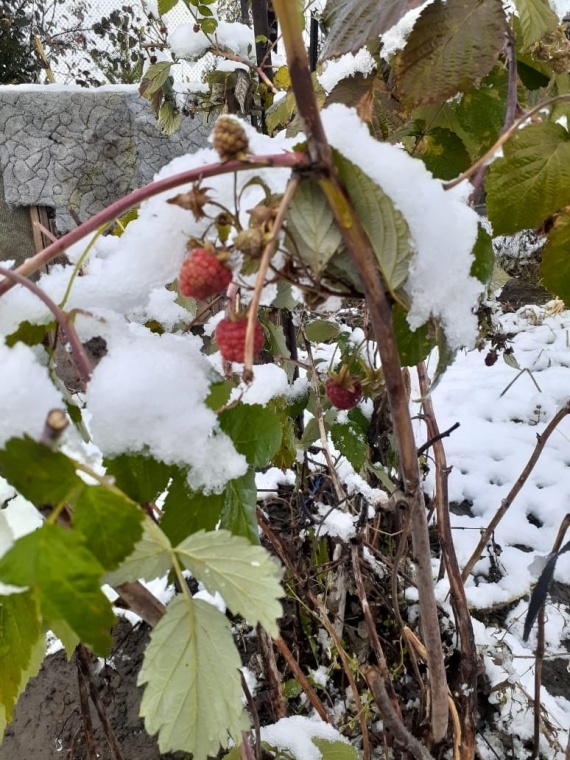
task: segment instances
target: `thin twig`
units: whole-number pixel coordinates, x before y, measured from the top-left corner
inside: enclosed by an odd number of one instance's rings
[[[526,482],[541,455],[548,440],[558,425],[570,412],[570,403],[562,407],[556,414],[541,435],[537,435],[537,443],[525,467],[509,493],[502,502],[488,526],[482,533],[480,540],[464,568],[462,572],[462,580],[465,581],[480,558],[492,534],[503,517]]]
[[[35,255],[29,258],[15,271],[19,274],[27,276],[48,263],[59,254],[102,226],[120,217],[143,201],[181,185],[197,182],[207,178],[239,171],[268,168],[308,168],[311,162],[307,154],[300,152],[293,152],[272,155],[250,156],[243,160],[232,160],[199,167],[181,173],[149,184],[130,193],[107,207]],[[0,282],[0,296],[10,290],[14,283],[6,280]]]
[[[517,109],[517,91],[518,87],[517,64],[517,59],[514,36],[512,31],[509,27],[506,37],[505,50],[508,67],[508,88],[507,107],[504,125],[502,132],[506,132],[513,125]]]
[[[322,720],[333,725],[335,724],[333,717],[327,711],[310,683],[281,636],[278,636],[275,640],[275,644],[286,661],[294,676],[301,686],[312,706]]]
[[[242,734],[242,741],[240,747],[240,760],[256,760],[252,749],[250,744],[248,732],[243,731]]]
[[[89,381],[91,374],[91,367],[89,359],[77,334],[68,316],[62,312],[55,302],[34,283],[21,274],[0,265],[0,274],[6,278],[14,284],[19,284],[28,289],[44,303],[56,319],[58,324],[66,336],[75,357],[80,375],[85,384]]]
[[[272,256],[290,204],[300,183],[299,175],[293,175],[287,185],[274,219],[270,237],[264,248],[260,263],[255,286],[248,310],[248,320],[245,341],[244,368],[244,380],[249,381],[253,375],[252,371],[254,348],[255,325],[262,292],[269,264]]]
[[[279,671],[277,666],[272,639],[262,626],[258,624],[257,629],[257,638],[260,655],[263,663],[265,676],[270,689],[271,698],[270,705],[273,712],[273,716],[276,721],[287,716],[287,705],[282,691]]]
[[[417,453],[418,457],[420,457],[427,451],[437,442],[442,440],[442,439],[450,436],[450,434],[460,427],[460,423],[456,422],[449,428],[443,432],[439,432],[428,439],[423,445],[418,448]]]
[[[458,690],[458,697],[461,707],[462,760],[473,760],[476,751],[475,720],[477,689],[477,657],[473,627],[453,540],[449,512],[448,481],[449,470],[442,441],[443,435],[439,433],[430,393],[430,384],[425,364],[421,362],[417,368],[423,411],[429,437],[432,442],[436,469],[435,501],[436,505],[438,534],[443,558],[449,579],[451,599],[460,641],[460,673],[461,683]]]
[[[87,750],[88,760],[97,760],[98,756],[94,737],[93,724],[91,718],[88,693],[87,682],[84,676],[78,660],[76,661],[77,667],[78,684],[81,714],[83,726],[83,733]]]
[[[259,716],[254,700],[244,675],[243,670],[240,670],[241,683],[252,718],[256,740],[255,747],[255,760],[261,760],[261,730]]]
[[[96,710],[107,740],[116,760],[125,760],[121,748],[111,725],[106,711],[101,699],[97,688],[94,682],[90,666],[88,651],[84,645],[80,644],[77,648],[77,659],[79,667],[89,687],[89,693]]]

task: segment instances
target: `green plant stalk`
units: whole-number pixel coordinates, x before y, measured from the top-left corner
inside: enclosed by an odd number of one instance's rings
[[[411,532],[416,565],[422,636],[427,652],[427,661],[430,674],[431,708],[431,723],[434,740],[439,743],[446,736],[448,721],[447,682],[431,568],[431,554],[426,514],[410,414],[392,322],[391,309],[369,240],[336,171],[331,150],[326,138],[315,97],[296,6],[285,0],[274,0],[273,5],[281,28],[293,89],[307,139],[307,150],[315,168],[319,170],[318,180],[332,210],[349,253],[358,269],[380,354],[393,421],[401,474],[411,515]]]

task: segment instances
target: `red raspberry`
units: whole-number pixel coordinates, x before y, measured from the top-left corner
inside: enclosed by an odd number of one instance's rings
[[[346,387],[330,377],[325,384],[325,389],[327,397],[333,406],[340,410],[348,410],[353,408],[358,404],[362,397],[362,385],[356,380],[352,380],[350,384],[353,387]]]
[[[236,319],[225,318],[219,322],[216,328],[215,336],[216,342],[223,358],[227,361],[232,361],[242,363],[244,362],[245,345],[245,339],[247,327],[247,317],[241,317]],[[265,341],[265,334],[262,326],[257,320],[254,324],[254,336],[253,353],[255,357],[261,350]]]
[[[201,300],[224,291],[232,280],[232,271],[226,266],[212,253],[202,248],[195,248],[190,256],[186,258],[182,265],[179,276],[179,285],[182,295],[195,298]]]

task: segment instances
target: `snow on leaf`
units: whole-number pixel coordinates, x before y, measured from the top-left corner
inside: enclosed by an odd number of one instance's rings
[[[97,560],[86,548],[83,536],[59,525],[44,523],[40,528],[16,541],[12,547],[0,560],[0,579],[5,583],[30,588],[37,600],[43,620],[56,634],[69,642],[75,635],[99,653],[106,653],[112,641],[109,631],[115,620],[110,603],[101,590],[103,569]]]
[[[278,600],[283,594],[279,581],[281,574],[280,569],[263,548],[253,545],[241,537],[232,535],[228,531],[220,530],[211,532],[200,531],[186,538],[175,550],[180,559],[194,577],[201,581],[210,593],[219,592],[233,613],[240,614],[253,624],[258,622],[272,635],[277,635],[278,631],[276,620],[282,613],[281,605]]]
[[[515,133],[504,145],[504,156],[491,165],[486,184],[488,213],[495,235],[512,233],[536,226],[558,210],[570,204],[570,135],[561,125],[550,122],[544,122],[530,125]]]
[[[248,729],[249,724],[241,703],[240,659],[229,629],[229,623],[221,613],[210,604],[181,595],[170,603],[164,616],[152,632],[138,680],[139,685],[146,684],[141,703],[141,712],[148,734],[158,733],[160,753],[179,750],[192,753],[194,760],[203,760],[218,753],[219,749],[227,747],[230,736],[239,744],[241,731]]]
[[[410,241],[411,235],[407,224],[403,216],[395,207],[392,201],[374,181],[358,166],[347,159],[339,153],[335,152],[335,160],[340,176],[346,187],[359,217],[367,233],[383,276],[390,291],[394,292],[404,284],[408,275],[408,267],[412,252]]]
[[[376,0],[329,0],[324,12],[324,17],[329,28],[324,47],[320,57],[322,61],[351,52],[355,53],[370,41],[392,28],[407,12],[424,4],[426,0],[392,0],[380,3]]]
[[[396,75],[399,91],[405,103],[409,106],[444,101],[458,92],[468,90],[491,70],[503,46],[506,23],[504,11],[499,0],[446,0],[436,0],[423,10],[410,35],[403,51],[399,54]]]
[[[115,586],[127,582],[132,582],[140,579],[148,581],[163,576],[170,571],[172,564],[172,557],[173,551],[169,540],[162,530],[150,518],[146,518],[143,527],[143,535],[136,545],[133,552],[128,556],[118,569],[105,575],[105,582]]]

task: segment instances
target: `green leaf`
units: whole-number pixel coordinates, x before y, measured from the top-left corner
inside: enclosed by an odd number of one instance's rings
[[[331,437],[334,444],[341,454],[346,457],[357,473],[361,470],[368,458],[368,446],[366,437],[361,428],[352,423],[337,423],[331,427]]]
[[[166,613],[152,632],[138,680],[139,685],[146,684],[140,710],[147,732],[151,735],[157,733],[160,752],[182,751],[192,753],[194,760],[206,760],[228,746],[230,736],[237,745],[241,742],[241,732],[250,727],[241,702],[240,658],[229,629],[229,621],[213,606],[201,600],[193,600],[181,594],[168,605]]]
[[[555,219],[554,224],[548,235],[547,242],[542,251],[541,271],[543,283],[549,291],[563,300],[566,305],[570,304],[570,213],[566,212]]]
[[[422,325],[414,331],[411,330],[407,320],[407,310],[399,304],[395,304],[392,309],[392,313],[395,337],[402,366],[412,367],[425,359],[433,348],[435,344],[435,340],[430,337],[430,331],[429,324]]]
[[[16,695],[16,700],[23,693],[29,680],[37,675],[45,658],[46,646],[45,637],[42,633],[37,639],[31,650],[28,666],[22,671]],[[12,714],[10,708],[3,703],[3,698],[0,698],[0,737],[3,736],[8,723],[12,720]]]
[[[497,160],[490,167],[486,183],[488,213],[495,235],[508,234],[537,226],[556,211],[570,204],[570,135],[561,125],[550,122],[545,122],[530,125],[516,132],[504,145],[504,157]]]
[[[54,329],[56,324],[55,322],[40,325],[24,320],[19,325],[17,330],[5,338],[5,342],[8,347],[12,347],[17,343],[21,342],[29,346],[34,346],[42,343],[48,331]]]
[[[228,402],[235,384],[228,380],[222,380],[214,383],[210,387],[209,394],[205,401],[206,406],[214,411],[216,411],[224,407]]]
[[[245,456],[249,464],[255,467],[264,467],[270,462],[273,456],[279,448],[282,435],[279,420],[272,411],[260,405],[239,404],[235,407],[223,411],[218,418],[221,429],[230,437],[237,451]]]
[[[164,576],[171,570],[173,562],[173,550],[170,542],[164,532],[148,516],[144,522],[141,540],[137,543],[133,551],[121,565],[118,569],[105,575],[105,582],[113,586],[117,586],[126,582],[133,582],[137,580],[151,580]]]
[[[355,53],[370,41],[375,39],[395,25],[408,11],[421,5],[426,0],[393,0],[381,3],[376,0],[343,0],[343,2],[332,2],[328,1],[324,14],[324,21],[328,31],[320,58],[321,62],[351,52]]]
[[[202,31],[206,34],[214,34],[217,28],[218,24],[217,20],[214,18],[203,18],[199,20]]]
[[[302,440],[302,444],[306,450],[312,444],[316,441],[320,439],[320,432],[318,422],[316,418],[312,417],[306,424],[303,433]]]
[[[347,742],[339,741],[332,742],[325,739],[317,738],[312,738],[312,742],[321,752],[322,756],[322,760],[358,760],[358,754],[355,748]]]
[[[334,218],[333,214],[323,192],[316,181],[312,179],[308,179],[301,183],[296,192],[287,214],[287,228],[293,239],[286,237],[286,244],[291,253],[299,256],[318,275],[322,272],[328,262],[342,245],[342,237]]]
[[[20,692],[23,676],[30,666],[33,653],[41,634],[40,622],[36,602],[30,592],[12,594],[7,596],[0,596],[0,704],[4,707],[6,719],[11,722],[13,715],[13,710]]]
[[[123,494],[100,486],[86,487],[74,503],[73,525],[85,538],[86,546],[106,570],[114,570],[123,559],[131,553],[142,535],[142,522],[145,514],[136,504]]]
[[[173,8],[178,4],[178,0],[158,0],[158,11],[161,16],[169,12]]]
[[[112,642],[110,630],[115,620],[110,603],[101,590],[103,568],[86,547],[82,536],[59,525],[44,523],[39,529],[18,539],[0,560],[0,580],[5,583],[23,587],[29,587],[37,601],[44,621],[59,637],[69,640],[70,631],[100,654],[106,654]]]
[[[313,342],[320,343],[324,343],[335,339],[339,334],[340,328],[337,322],[318,319],[308,323],[305,327],[305,332],[308,339]]]
[[[409,262],[412,252],[410,245],[410,232],[404,217],[394,206],[391,200],[374,181],[357,166],[335,151],[334,158],[341,179],[345,185],[359,218],[363,225],[371,243],[383,276],[390,291],[394,292],[403,285],[407,278]]]
[[[140,505],[153,501],[166,490],[169,480],[173,475],[175,468],[153,458],[131,453],[111,458],[105,458],[104,463],[107,475],[113,477],[117,487]]]
[[[207,590],[212,594],[219,592],[230,609],[235,614],[239,614],[253,624],[260,623],[273,637],[279,633],[276,621],[282,614],[282,609],[279,599],[284,595],[279,581],[282,574],[279,567],[266,550],[224,530],[208,532],[200,531],[185,539],[175,550],[181,561],[194,577],[203,583]]]
[[[0,451],[0,466],[3,477],[24,497],[37,506],[48,504],[57,505],[71,500],[72,496],[81,492],[85,487],[84,482],[77,476],[75,466],[71,460],[62,453],[53,451],[48,447],[26,436],[22,438],[12,438],[6,444],[4,449]]]
[[[514,0],[518,15],[523,38],[524,48],[527,48],[542,38],[549,33],[555,32],[559,23],[558,17],[547,0]]]
[[[414,154],[423,160],[427,168],[436,177],[446,180],[450,180],[457,176],[471,165],[470,156],[463,142],[456,133],[446,129],[434,128],[421,138],[416,147]]]
[[[163,516],[161,520],[161,528],[171,541],[175,545],[191,534],[199,530],[213,530],[219,520],[225,500],[225,494],[206,494],[192,491],[188,484],[185,473],[181,471],[173,480],[169,487],[163,508]]]
[[[499,136],[503,126],[507,106],[508,88],[508,82],[506,72],[501,68],[497,68],[486,77],[478,88],[474,88],[464,94],[456,108],[456,115],[461,131],[461,136],[473,159],[479,158],[484,153],[495,143]]]
[[[493,275],[495,259],[491,236],[488,233],[480,224],[479,226],[477,239],[473,250],[474,260],[470,272],[471,276],[476,278],[485,285],[489,284]]]
[[[405,104],[411,106],[424,103],[443,102],[460,91],[467,91],[492,69],[504,44],[504,35],[507,29],[505,15],[501,2],[496,0],[436,0],[424,9],[407,39],[406,46],[398,56],[396,75],[398,90]]]
[[[253,544],[259,544],[259,538],[256,512],[257,498],[257,492],[255,482],[255,472],[250,468],[245,475],[238,479],[234,479],[227,484],[224,493],[224,503],[220,519],[220,527],[229,530],[232,534],[244,536]]]
[[[173,64],[167,61],[160,61],[151,65],[145,73],[143,81],[149,80],[148,83],[144,89],[144,95],[147,99],[156,92],[161,89],[170,75],[170,70]]]

